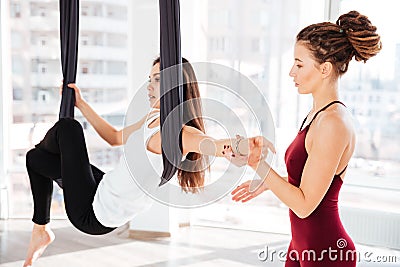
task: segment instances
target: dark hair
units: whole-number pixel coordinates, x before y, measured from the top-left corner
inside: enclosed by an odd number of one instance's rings
[[[183,82],[183,95],[185,103],[184,107],[183,118],[185,125],[194,127],[205,133],[205,128],[202,113],[202,107],[200,99],[200,93],[199,88],[194,70],[192,66],[186,58],[182,58]],[[205,166],[208,166],[208,156],[194,152],[190,152],[186,155],[186,159],[194,164],[193,171],[187,171],[179,167],[177,175],[178,182],[184,192],[189,192],[196,193],[204,186],[205,174]],[[160,57],[157,57],[153,62],[153,66],[160,63]]]
[[[354,56],[356,61],[364,61],[364,63],[370,58],[376,55],[382,48],[380,37],[376,32],[377,28],[371,24],[370,20],[365,16],[356,11],[351,11],[340,16],[335,24],[330,22],[326,22],[309,25],[299,32],[296,38],[298,42],[303,42],[311,52],[316,61],[320,63],[327,62],[331,62],[338,77],[342,75],[348,70],[349,63]]]

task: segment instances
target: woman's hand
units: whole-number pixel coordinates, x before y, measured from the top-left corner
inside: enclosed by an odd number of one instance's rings
[[[262,136],[257,136],[248,139],[250,152],[248,156],[248,160],[247,164],[254,169],[257,168],[259,162],[265,159],[268,154],[268,150],[269,151],[276,153],[276,151],[272,143],[264,137]]]
[[[82,98],[81,90],[73,83],[71,83],[67,85],[67,86],[75,91],[75,105],[79,110],[83,104],[87,102]],[[62,93],[63,87],[62,83],[59,88],[60,88],[60,96]]]
[[[232,201],[233,200],[237,202],[241,201],[242,202],[246,202],[254,198],[262,193],[267,190],[269,189],[265,187],[265,186],[262,180],[248,180],[240,185],[234,190],[231,193],[232,197]]]
[[[246,165],[246,164],[255,169],[259,162],[265,159],[269,151],[276,153],[275,149],[272,143],[262,136],[253,137],[251,138],[245,139],[239,135],[236,135],[236,142],[248,142],[249,148],[249,154],[247,155],[235,153],[231,146],[228,145],[224,147],[223,153],[224,157],[230,161],[235,165],[239,167]]]
[[[81,90],[75,85],[77,84],[72,83],[67,86],[75,91],[75,105],[78,109],[86,102],[83,98],[81,92]]]
[[[224,157],[225,158],[231,162],[236,166],[241,167],[246,165],[248,160],[248,155],[243,155],[236,153],[234,153],[231,146],[229,145],[224,146],[224,148],[222,153]],[[236,135],[236,140],[238,141],[242,138],[240,135]]]

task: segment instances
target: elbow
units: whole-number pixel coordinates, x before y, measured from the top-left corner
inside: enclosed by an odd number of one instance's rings
[[[301,219],[305,219],[311,215],[315,209],[309,208],[303,208],[305,209],[300,209],[296,211],[293,212]]]
[[[297,216],[301,219],[305,219],[312,213],[306,213],[300,212],[302,213],[296,213]]]
[[[109,141],[109,144],[113,147],[115,147],[123,145],[126,142],[123,142],[123,140],[122,131],[115,131],[114,135],[114,139],[113,137],[112,140]]]
[[[108,142],[111,147],[115,147],[123,145],[122,140],[112,140],[108,141]]]
[[[319,204],[320,203],[314,202],[312,198],[306,196],[306,195],[302,190],[300,187],[301,195],[301,200],[297,201],[293,209],[291,210],[301,219],[305,219],[309,217],[312,214]]]
[[[122,145],[122,144],[115,142],[111,142],[109,143],[112,147],[116,147]]]
[[[124,141],[123,143],[122,140],[118,139],[116,139],[108,143],[113,147],[115,147],[119,146],[124,145]]]

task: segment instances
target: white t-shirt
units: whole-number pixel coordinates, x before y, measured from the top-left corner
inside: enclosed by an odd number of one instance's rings
[[[95,215],[99,222],[105,226],[110,227],[119,227],[132,219],[139,213],[147,209],[151,206],[155,199],[159,202],[170,206],[179,207],[198,207],[215,201],[227,194],[236,187],[242,175],[244,170],[231,165],[230,171],[224,172],[224,175],[218,175],[218,179],[211,184],[203,191],[196,194],[184,193],[177,182],[176,175],[166,184],[160,187],[159,186],[163,169],[162,159],[161,155],[153,153],[147,150],[147,142],[151,136],[159,131],[159,126],[151,129],[147,127],[156,119],[158,113],[146,122],[146,126],[130,135],[124,147],[124,153],[116,167],[104,175],[97,189],[93,203],[93,207]]]
[[[118,165],[112,170],[104,174],[102,179],[98,186],[93,202],[93,209],[96,217],[101,224],[108,227],[119,227],[134,218],[138,213],[142,212],[150,207],[153,201],[143,190],[143,187],[147,192],[157,190],[161,178],[158,174],[161,170],[162,166],[161,162],[162,160],[161,156],[150,152],[148,154],[148,158],[144,159],[142,154],[138,152],[136,157],[133,151],[140,146],[147,146],[147,142],[150,137],[159,131],[159,126],[151,129],[147,127],[160,115],[158,113],[150,119],[145,124],[147,128],[143,130],[143,128],[131,134],[124,146],[124,154],[120,159]],[[128,167],[126,153],[128,149],[130,153],[135,158],[129,157],[135,167],[135,177],[133,177],[132,172]],[[143,141],[143,132],[146,137]],[[153,166],[158,166],[156,171]]]

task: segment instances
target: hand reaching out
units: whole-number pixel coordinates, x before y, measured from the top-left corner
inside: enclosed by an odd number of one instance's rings
[[[232,201],[233,200],[237,202],[241,201],[242,202],[246,202],[254,198],[262,193],[268,189],[264,185],[262,180],[248,180],[240,185],[234,190],[231,193],[232,197]]]

